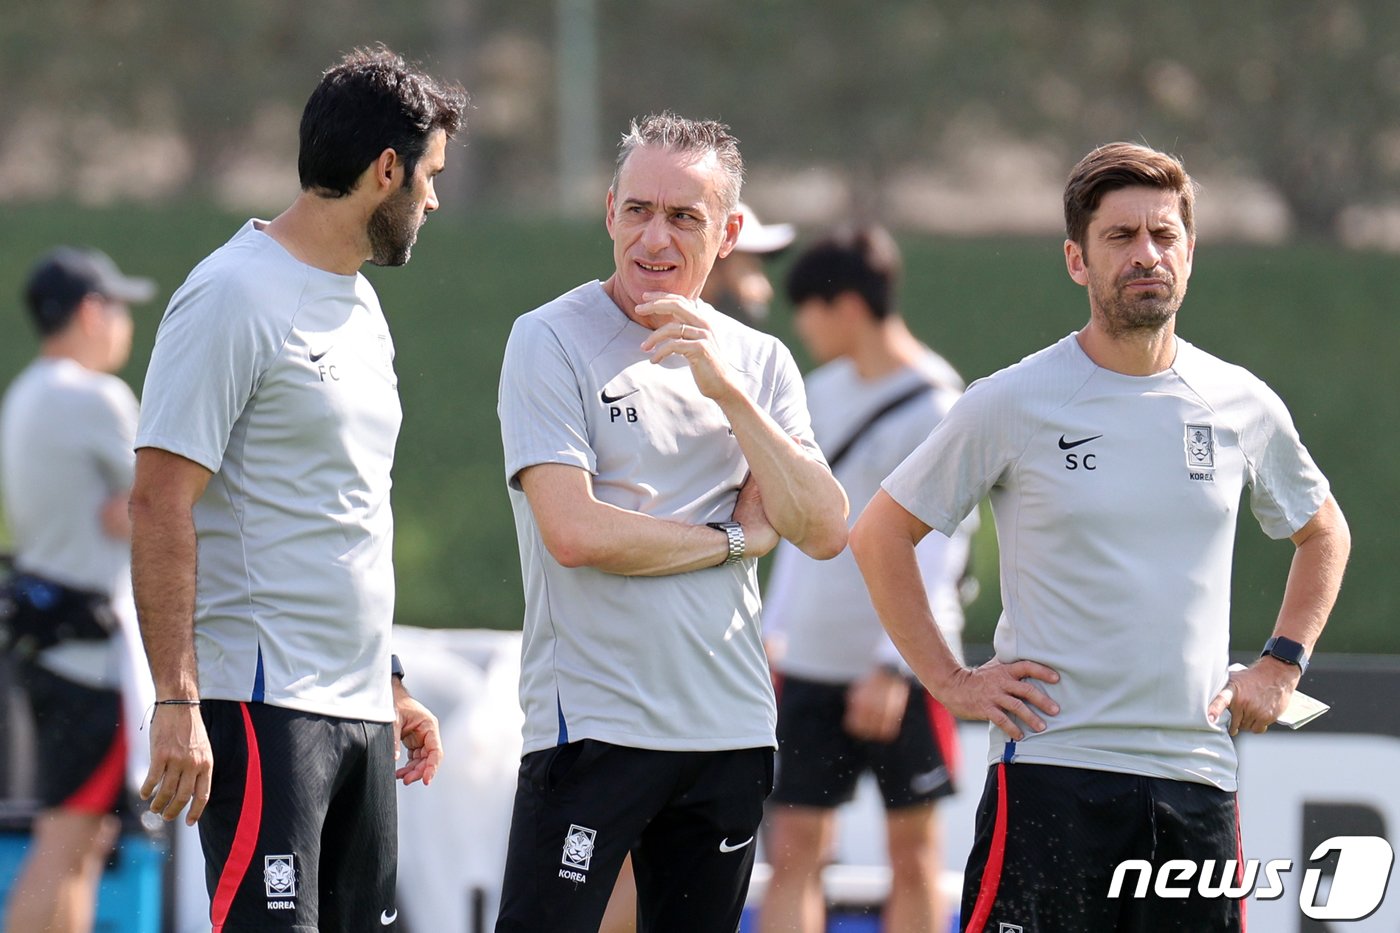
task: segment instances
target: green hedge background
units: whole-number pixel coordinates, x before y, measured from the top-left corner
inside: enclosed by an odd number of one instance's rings
[[[519,628],[522,600],[513,525],[504,487],[495,403],[500,357],[513,318],[582,281],[609,274],[611,248],[602,224],[473,215],[461,221],[430,218],[408,268],[367,270],[381,297],[393,331],[405,418],[398,450],[394,492],[400,623],[435,627]],[[1400,465],[1400,380],[1394,300],[1400,284],[1400,257],[1344,251],[1331,246],[1248,247],[1207,242],[1198,247],[1192,284],[1177,329],[1185,338],[1260,375],[1283,396],[1349,518],[1354,538],[1353,559],[1340,602],[1321,647],[1327,651],[1400,652],[1400,610],[1388,565],[1400,552],[1400,508],[1390,487]],[[945,354],[970,379],[995,371],[1082,325],[1088,314],[1084,292],[1065,275],[1059,239],[969,240],[902,236],[907,272],[902,305],[913,330]],[[0,345],[0,379],[8,383],[37,348],[18,296],[30,262],[60,241],[99,246],[130,273],[154,276],[161,287],[155,303],[138,311],[134,358],[122,375],[139,391],[161,309],[192,266],[236,231],[245,218],[210,209],[89,208],[7,204],[0,230],[0,312],[7,324]],[[1246,651],[1262,643],[1273,624],[1293,548],[1265,538],[1245,508],[1239,536],[1234,591],[1234,647]],[[989,521],[977,544],[982,595],[970,610],[968,641],[988,641],[999,609],[994,536]],[[808,367],[780,299],[768,324]],[[771,268],[779,286],[785,265],[781,257]]]

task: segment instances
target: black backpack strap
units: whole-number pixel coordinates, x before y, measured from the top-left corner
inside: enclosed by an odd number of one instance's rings
[[[851,433],[841,445],[828,459],[828,465],[834,471],[840,461],[844,459],[857,442],[861,439],[883,418],[904,405],[933,391],[936,386],[931,382],[921,382],[888,402],[872,414]]]

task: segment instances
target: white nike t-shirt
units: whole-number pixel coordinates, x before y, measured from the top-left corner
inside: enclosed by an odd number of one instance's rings
[[[525,753],[585,737],[645,749],[706,751],[775,745],[775,703],[759,629],[756,560],[657,577],[626,576],[559,565],[544,547],[535,517],[516,477],[525,467],[543,463],[569,464],[592,473],[594,494],[604,502],[647,515],[692,524],[729,520],[749,467],[720,407],[700,394],[688,365],[678,356],[653,365],[639,347],[651,331],[627,318],[594,280],[517,319],[506,347],[499,403],[508,487],[515,518],[525,592],[521,685]],[[713,335],[744,392],[817,459],[821,457],[812,436],[801,378],[788,350],[776,339],[714,312]]]
[[[862,379],[849,359],[838,359],[811,372],[805,382],[816,440],[828,456],[833,456],[872,415],[915,388],[927,388],[922,394],[904,402],[875,421],[833,468],[850,501],[849,523],[854,524],[884,479],[934,428],[961,394],[963,380],[942,357],[930,350],[918,363],[875,380]],[[850,549],[829,560],[817,562],[786,541],[779,544],[764,595],[764,638],[779,638],[784,646],[774,666],[786,675],[824,683],[849,683],[868,675],[877,664],[902,662],[878,618]],[[961,523],[952,537],[931,533],[920,543],[916,553],[936,621],[955,652],[960,650],[963,611],[958,590],[976,523],[976,510],[970,520]]]
[[[106,501],[131,489],[134,466],[131,444],[136,428],[138,403],[130,387],[117,376],[94,371],[69,358],[41,357],[27,366],[6,391],[0,414],[0,488],[3,492],[6,517],[14,539],[16,568],[67,586],[117,597],[127,591],[130,572],[129,541],[107,535],[100,517]],[[56,673],[92,687],[116,687],[120,681],[121,659],[113,641],[67,641],[41,652],[40,663]]]
[[[1179,340],[1172,368],[1146,378],[1122,375],[1095,366],[1072,335],[971,387],[929,438],[883,484],[893,498],[928,525],[949,534],[972,506],[989,493],[998,529],[1003,610],[994,639],[999,660],[1033,659],[1058,670],[1062,680],[1054,685],[1036,683],[1062,707],[1045,731],[1014,742],[993,728],[991,759],[1065,765],[1208,783],[1230,791],[1236,787],[1236,756],[1225,723],[1209,724],[1206,707],[1227,681],[1231,573],[1237,513],[1244,489],[1262,529],[1273,538],[1286,538],[1312,518],[1329,494],[1328,484],[1302,445],[1283,402],[1255,376]]]
[[[173,297],[160,326],[147,375],[136,446],[164,449],[205,466],[215,474],[193,510],[199,548],[195,624],[201,697],[256,701],[330,716],[392,722],[389,644],[394,602],[390,473],[401,416],[390,335],[376,295],[363,275],[337,275],[302,264],[251,220],[230,241],[197,266]]]

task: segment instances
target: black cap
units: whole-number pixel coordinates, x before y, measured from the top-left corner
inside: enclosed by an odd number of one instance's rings
[[[41,334],[47,336],[61,330],[68,322],[73,312],[86,296],[93,294],[131,304],[149,302],[156,294],[156,285],[152,279],[124,276],[110,257],[97,250],[60,246],[41,258],[32,268],[25,291],[25,299]]]

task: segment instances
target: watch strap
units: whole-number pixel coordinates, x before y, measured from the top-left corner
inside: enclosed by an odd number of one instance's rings
[[[397,677],[401,682],[404,678],[404,669],[400,659],[396,654],[391,654],[391,677]]]
[[[736,563],[743,559],[746,547],[745,535],[741,523],[731,521],[729,522],[717,522],[707,523],[708,526],[726,534],[728,541],[728,554],[720,566],[728,565]]]

